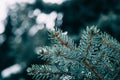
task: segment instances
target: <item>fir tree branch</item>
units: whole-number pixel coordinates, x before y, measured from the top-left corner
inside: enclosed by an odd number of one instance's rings
[[[89,62],[85,60],[83,61],[86,66],[97,76],[100,80],[104,80],[96,70],[88,63]]]
[[[93,37],[93,35],[90,36],[90,42],[89,40],[88,46],[86,50],[86,54],[85,52],[86,56],[87,56],[91,45]]]
[[[60,56],[64,57],[66,59],[70,60],[74,60],[74,59],[68,57],[61,53],[63,52],[59,51],[58,54]],[[75,61],[76,61],[77,60],[75,60]]]
[[[62,74],[67,75],[74,76],[70,74],[71,73],[66,72],[61,69],[60,68],[56,63],[55,66],[58,67],[56,68],[62,72],[61,76]]]
[[[85,52],[86,57],[87,57],[90,47],[92,43],[92,40],[95,34],[98,34],[96,33],[92,33],[91,35],[90,33],[90,38],[87,49],[86,50],[86,54]]]
[[[67,42],[65,42],[59,37],[59,33],[57,31],[54,36],[55,36],[56,40],[57,38],[59,42],[63,45],[70,49],[71,49]]]
[[[111,44],[103,38],[102,37],[102,42],[107,45],[111,48],[115,50],[116,52],[120,53],[120,50],[113,45]]]
[[[102,59],[105,55],[107,53],[103,52],[101,56],[100,56],[95,64],[95,65],[99,65],[98,64]]]
[[[43,78],[47,76],[51,78],[51,80],[63,80],[67,78],[67,80],[85,80],[83,79],[95,80],[99,79],[100,80],[116,80],[120,73],[120,64],[119,66],[120,60],[120,55],[115,53],[120,53],[120,44],[110,36],[108,34],[104,34],[100,33],[98,29],[95,27],[87,27],[86,31],[83,31],[83,33],[81,37],[80,44],[77,48],[77,46],[75,46],[74,41],[67,36],[62,34],[62,31],[58,30],[56,30],[50,33],[51,40],[53,40],[55,45],[52,47],[47,47],[41,50],[40,55],[41,59],[42,59],[48,62],[48,61],[50,62],[46,65],[42,65],[42,63],[40,66],[34,65],[36,66],[32,66],[28,72],[35,76],[37,80],[40,80],[41,77],[38,76],[43,76],[42,80],[44,80],[47,78]],[[87,72],[90,71],[90,73]],[[72,78],[69,78],[70,77]]]

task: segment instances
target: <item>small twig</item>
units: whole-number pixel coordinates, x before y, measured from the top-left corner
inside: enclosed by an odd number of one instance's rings
[[[66,47],[70,49],[72,48],[68,45],[68,43],[63,41],[59,36],[59,33],[57,31],[54,36],[55,36],[56,40],[57,38],[59,42]]]
[[[76,60],[66,56],[65,55],[60,52],[62,51],[59,51],[58,54],[60,56],[64,57],[64,58],[69,60],[73,60],[78,61]]]
[[[86,54],[85,52],[86,58],[90,49],[91,43],[92,45],[92,40],[95,35],[99,33],[97,32],[95,33],[90,34],[90,39],[86,50]]]
[[[85,55],[87,56],[88,54],[88,52],[92,43],[93,35],[91,35],[90,38],[90,40],[88,44],[88,47],[87,47]]]
[[[83,61],[86,66],[97,76],[100,80],[104,80],[96,70],[85,60]]]
[[[120,50],[113,45],[108,42],[104,39],[102,37],[102,42],[107,45],[111,48],[115,50],[116,52],[120,53]]]

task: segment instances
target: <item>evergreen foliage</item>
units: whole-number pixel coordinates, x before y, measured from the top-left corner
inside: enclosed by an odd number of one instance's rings
[[[120,71],[120,46],[119,42],[106,33],[101,32],[101,31],[94,26],[90,27],[87,27],[86,30],[83,30],[82,33],[80,42],[78,46],[74,43],[75,42],[60,30],[58,29],[53,30],[55,31],[49,31],[51,40],[54,44],[54,45],[49,47],[47,46],[39,50],[39,54],[40,58],[47,62],[44,64],[37,64],[33,65],[27,69],[27,71],[29,74],[34,76],[33,78],[37,80],[48,80],[46,79],[53,80],[120,80],[120,75],[119,77]]]

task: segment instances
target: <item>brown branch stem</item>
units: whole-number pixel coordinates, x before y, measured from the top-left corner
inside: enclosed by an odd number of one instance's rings
[[[59,36],[59,33],[57,31],[54,36],[55,36],[55,37],[61,44],[70,49],[72,48],[68,45],[68,43],[63,41]]]
[[[85,54],[86,54],[87,57],[88,53],[88,52],[90,48],[92,42],[93,36],[92,34],[90,37],[90,41],[89,41],[87,49]]]
[[[75,60],[73,59],[68,57],[63,54],[59,51],[58,55],[63,57],[69,60]],[[76,59],[75,61],[77,61]]]
[[[113,45],[109,43],[109,42],[102,38],[102,42],[107,45],[111,48],[115,50],[116,52],[120,53],[120,50]]]
[[[103,79],[97,71],[88,63],[89,62],[85,60],[83,61],[86,66],[97,76],[100,80],[104,80]]]

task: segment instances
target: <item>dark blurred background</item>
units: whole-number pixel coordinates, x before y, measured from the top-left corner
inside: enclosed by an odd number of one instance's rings
[[[49,42],[48,37],[47,30],[56,28],[57,27],[63,30],[63,31],[67,31],[69,36],[74,39],[76,43],[78,43],[80,39],[80,32],[87,26],[93,26],[93,25],[97,26],[103,31],[107,32],[119,41],[120,41],[120,0],[1,0],[0,3],[0,80],[32,80],[32,77],[27,75],[26,68],[32,64],[39,64],[43,62],[38,58],[37,57],[36,51],[40,48],[44,46],[48,46],[51,45],[50,40]]]

